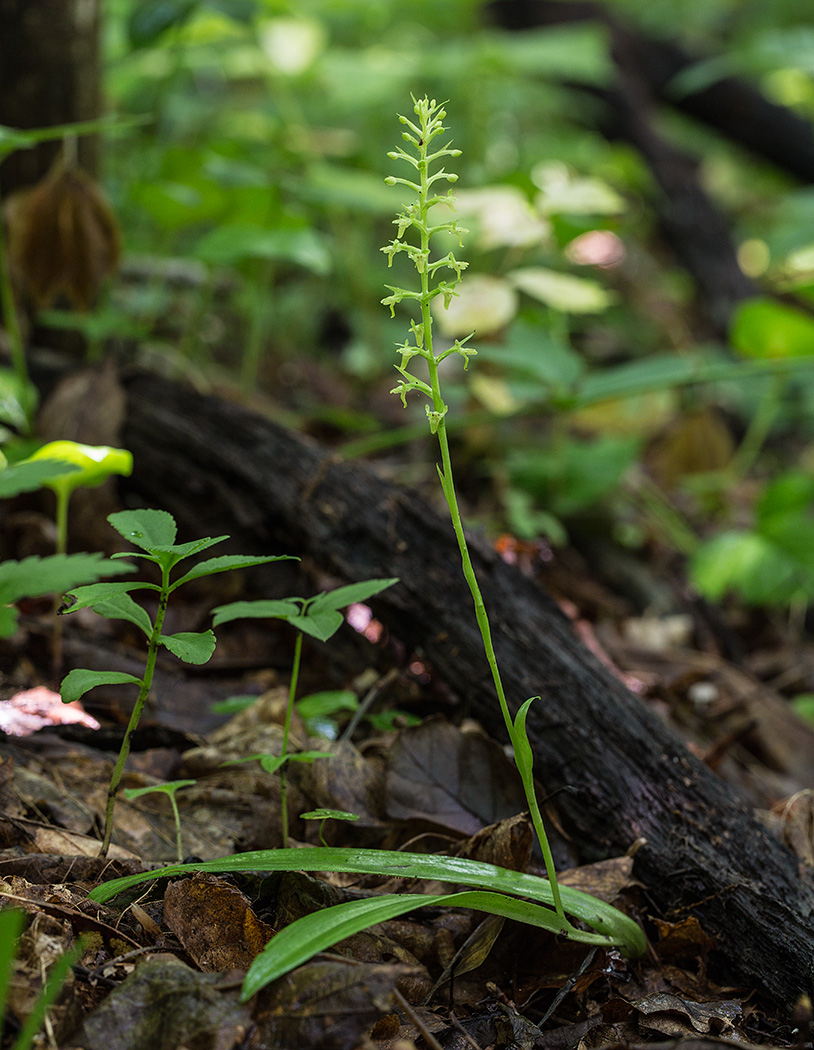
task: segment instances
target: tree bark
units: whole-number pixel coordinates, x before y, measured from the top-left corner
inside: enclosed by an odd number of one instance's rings
[[[99,116],[101,103],[100,72],[100,0],[0,0],[0,124],[21,129],[29,129],[95,119]],[[48,143],[12,154],[0,165],[0,186],[4,195],[37,182],[47,173],[62,144]],[[95,174],[98,164],[98,142],[96,136],[84,136],[79,143],[79,162],[86,171]]]
[[[554,797],[562,823],[589,857],[617,855],[641,841],[634,867],[656,909],[676,918],[692,912],[728,956],[735,971],[777,1005],[788,1008],[814,984],[814,889],[799,872],[797,859],[764,828],[731,789],[688,751],[682,741],[585,649],[556,605],[537,585],[500,560],[487,544],[472,536],[473,558],[490,615],[507,693],[514,711],[529,696],[540,695],[526,722],[535,752],[537,778]],[[127,412],[122,441],[134,453],[135,473],[123,483],[130,498],[168,509],[194,536],[227,532],[244,552],[292,553],[309,557],[322,570],[346,581],[397,575],[401,582],[372,601],[375,613],[409,649],[421,651],[434,670],[493,734],[506,739],[448,520],[418,494],[387,483],[365,466],[341,461],[312,442],[243,409],[150,377],[135,377],[127,382]]]

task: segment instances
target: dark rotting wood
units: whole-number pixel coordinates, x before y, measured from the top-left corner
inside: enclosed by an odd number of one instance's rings
[[[488,545],[472,537],[472,554],[494,630],[496,647],[511,708],[516,709],[528,696],[542,696],[530,709],[527,725],[536,757],[536,773],[546,792],[555,795],[560,820],[588,858],[622,854],[638,842],[634,869],[657,909],[675,919],[694,913],[742,977],[778,1006],[789,1007],[814,984],[814,892],[793,854],[775,839],[728,786],[690,753],[680,738],[585,649],[554,602],[533,582],[498,558]],[[122,483],[129,499],[168,509],[192,535],[230,533],[242,551],[301,554],[343,582],[398,575],[401,582],[370,601],[376,614],[407,646],[425,654],[435,672],[497,738],[506,739],[450,526],[446,518],[416,493],[386,482],[366,465],[340,461],[313,442],[244,409],[152,377],[134,377],[127,382],[127,412],[122,441],[134,454],[134,475]]]

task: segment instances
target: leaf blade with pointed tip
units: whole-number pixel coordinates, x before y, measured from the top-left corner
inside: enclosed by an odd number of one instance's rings
[[[93,671],[85,669],[74,669],[62,681],[60,690],[63,703],[70,703],[81,698],[89,690],[99,685],[131,684],[142,685],[142,680],[132,675],[122,672]]]
[[[232,570],[246,568],[281,560],[299,560],[292,556],[257,556],[226,555],[205,560],[196,565],[181,578],[172,583],[171,591],[196,578]]]
[[[209,630],[205,632],[179,632],[172,635],[161,635],[159,641],[171,652],[180,659],[189,664],[200,665],[206,663],[211,657],[215,650],[216,640],[213,631]]]

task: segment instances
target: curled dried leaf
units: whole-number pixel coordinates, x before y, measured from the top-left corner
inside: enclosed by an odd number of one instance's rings
[[[62,296],[75,308],[86,310],[94,303],[102,283],[115,269],[120,251],[120,237],[115,217],[97,182],[81,169],[60,159],[39,184],[9,197],[6,208],[10,263],[15,283],[37,309],[48,308]]]

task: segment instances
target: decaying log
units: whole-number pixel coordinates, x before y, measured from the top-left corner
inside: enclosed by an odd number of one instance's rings
[[[814,975],[814,889],[799,872],[797,859],[762,826],[732,790],[688,751],[678,737],[599,663],[576,638],[563,614],[546,594],[474,536],[473,555],[495,630],[495,641],[511,705],[540,694],[527,719],[540,781],[556,798],[560,820],[589,856],[621,854],[641,839],[634,868],[656,906],[673,917],[694,913],[744,979],[786,1007],[811,988]],[[450,526],[444,517],[417,494],[384,481],[365,465],[343,462],[309,440],[243,409],[144,375],[128,380],[124,444],[134,452],[135,471],[124,483],[129,498],[168,509],[195,535],[229,532],[244,551],[306,554],[324,571],[346,581],[397,575],[402,582],[373,600],[374,612],[407,646],[423,652],[435,671],[497,737],[505,739]]]

